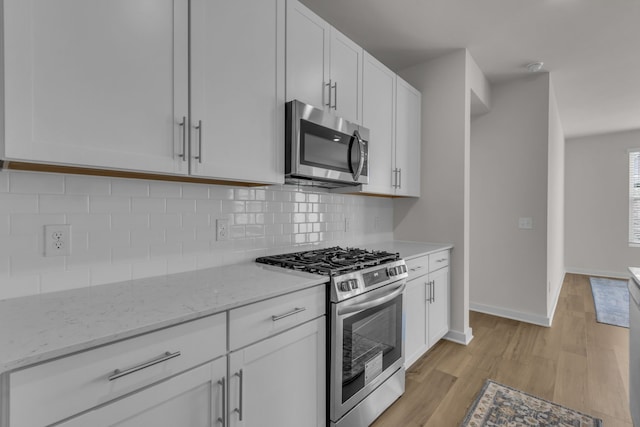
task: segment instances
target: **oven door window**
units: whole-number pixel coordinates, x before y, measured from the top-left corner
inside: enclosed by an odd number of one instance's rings
[[[370,382],[391,365],[402,357],[402,295],[382,305],[368,309],[343,319],[343,347],[342,370],[342,403],[346,402],[349,398],[365,387]]]
[[[300,163],[305,165],[343,172],[351,173],[355,170],[360,159],[359,155],[354,148],[358,145],[352,143],[353,139],[353,135],[348,135],[316,124],[305,120],[301,120],[300,133]]]

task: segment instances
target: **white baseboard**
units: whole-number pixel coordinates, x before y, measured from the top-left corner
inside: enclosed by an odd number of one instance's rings
[[[472,329],[468,328],[466,332],[462,332],[453,330],[451,330],[442,338],[450,341],[464,345],[468,345],[473,338]]]
[[[621,272],[608,271],[602,270],[586,269],[574,267],[566,267],[566,272],[569,273],[585,275],[592,276],[600,276],[605,277],[616,278],[625,280],[629,279],[630,275],[629,271]]]
[[[552,309],[550,310],[548,316],[549,314],[548,320],[549,318],[549,326],[551,326],[555,313],[557,306],[564,282],[564,274],[563,276],[563,280],[559,287],[558,288],[554,297],[552,305]]]
[[[470,302],[469,308],[470,310],[492,315],[511,319],[547,327],[551,327],[551,319],[546,316],[542,316],[535,314],[511,310],[503,308]]]

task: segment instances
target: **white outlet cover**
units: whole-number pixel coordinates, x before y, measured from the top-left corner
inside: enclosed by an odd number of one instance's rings
[[[228,240],[229,230],[229,220],[227,219],[216,219],[216,240],[219,241],[224,241]]]
[[[71,255],[71,225],[67,224],[62,224],[58,225],[44,225],[44,255],[48,257],[53,256],[67,256]]]
[[[530,217],[521,217],[520,219],[519,217],[518,225],[519,229],[533,229],[533,219]]]

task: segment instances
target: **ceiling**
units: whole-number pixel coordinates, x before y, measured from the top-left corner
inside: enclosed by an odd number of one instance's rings
[[[566,138],[634,129],[640,129],[640,0],[306,0],[300,0],[306,5],[395,71],[427,61],[457,48],[466,48],[492,84],[526,75],[525,64],[544,60],[544,71],[550,71]]]

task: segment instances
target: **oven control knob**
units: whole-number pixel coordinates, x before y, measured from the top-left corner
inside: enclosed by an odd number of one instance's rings
[[[395,267],[392,267],[388,269],[388,274],[389,276],[393,276],[397,275],[397,272]]]
[[[349,292],[350,290],[349,281],[344,281],[339,283],[339,290],[343,292]]]
[[[358,289],[358,281],[355,279],[349,281],[351,284],[351,289],[353,290]]]

